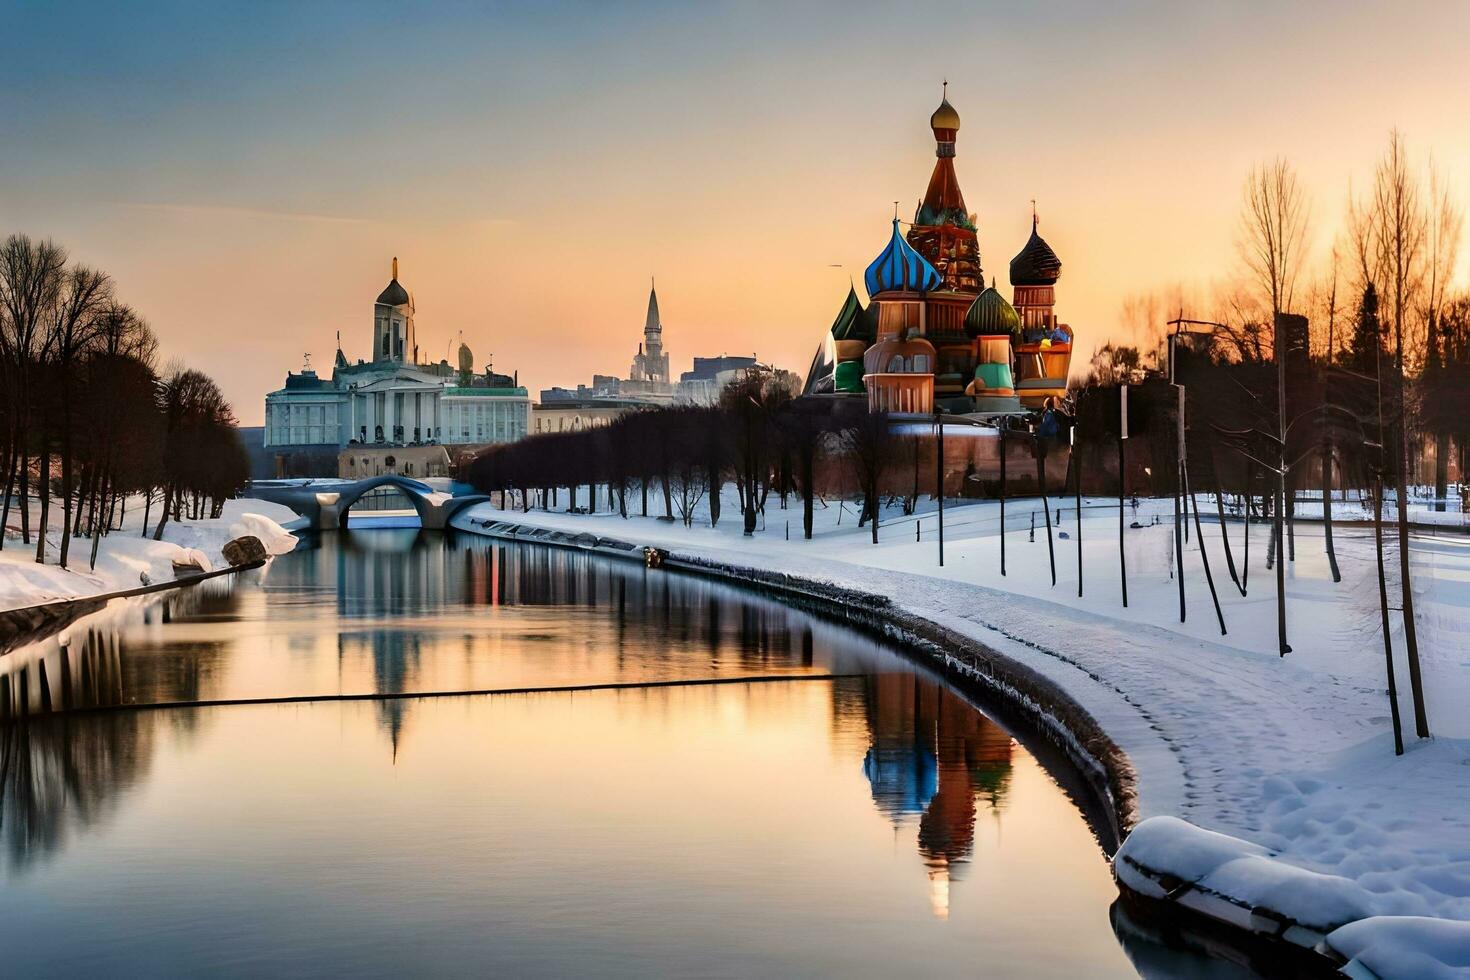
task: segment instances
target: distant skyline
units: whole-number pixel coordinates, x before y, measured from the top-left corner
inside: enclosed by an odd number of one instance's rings
[[[415,300],[422,357],[451,357],[461,332],[477,356],[534,390],[626,371],[641,337],[650,276],[656,276],[672,373],[688,370],[692,356],[753,353],[800,373],[848,289],[886,240],[895,199],[907,220],[927,181],[935,149],[927,124],[945,78],[961,120],[956,167],[969,209],[977,214],[984,271],[1005,287],[1009,260],[1025,241],[1035,197],[1043,233],[1064,261],[1057,312],[1077,330],[1082,355],[1107,338],[1127,339],[1119,315],[1125,297],[1179,283],[1203,286],[1235,270],[1240,187],[1251,165],[1280,154],[1297,167],[1312,204],[1312,244],[1320,259],[1338,229],[1350,187],[1365,184],[1393,126],[1402,130],[1417,166],[1433,159],[1462,205],[1470,196],[1470,136],[1461,102],[1470,85],[1470,4],[1438,3],[908,5],[255,3],[114,5],[6,3],[12,46],[0,68],[0,118],[4,131],[0,229],[53,238],[116,279],[118,293],[156,328],[166,352],[217,377],[244,425],[260,424],[264,399],[306,355],[325,373],[339,332],[348,358],[370,357],[371,309],[395,255]]]

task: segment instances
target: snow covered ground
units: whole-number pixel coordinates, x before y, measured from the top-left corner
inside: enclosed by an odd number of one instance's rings
[[[154,584],[174,579],[173,562],[194,559],[205,571],[224,563],[219,550],[231,539],[248,534],[257,536],[272,554],[285,553],[295,547],[295,538],[280,525],[297,517],[290,509],[264,501],[244,499],[227,501],[221,518],[212,520],[167,522],[162,542],[140,536],[142,507],[130,507],[126,527],[102,538],[95,569],[89,567],[91,540],[76,539],[72,542],[68,569],[58,567],[59,531],[54,525],[48,533],[47,564],[36,564],[34,536],[29,546],[23,544],[17,528],[6,528],[5,547],[0,552],[0,609],[21,607],[53,600],[105,593],[139,587],[143,575]],[[11,525],[18,525],[18,516],[12,510]],[[53,513],[54,523],[59,527],[60,513]]]
[[[1203,523],[1204,542],[1228,631],[1222,636],[1203,576],[1199,538],[1192,529],[1183,559],[1187,618],[1180,624],[1170,499],[1126,509],[1126,543],[1129,607],[1121,607],[1117,499],[1085,499],[1082,526],[1083,597],[1078,597],[1077,523],[1072,499],[1050,501],[1064,511],[1053,538],[1057,584],[1051,584],[1043,514],[1034,498],[1007,504],[1006,576],[1000,574],[999,506],[994,502],[949,502],[945,509],[945,566],[938,567],[936,514],[886,515],[875,547],[850,504],[818,507],[815,539],[802,541],[799,500],[785,510],[771,497],[761,531],[746,539],[732,492],[718,527],[701,520],[693,527],[647,518],[474,507],[453,521],[460,528],[488,519],[589,532],[669,549],[679,555],[784,572],[888,596],[909,611],[963,632],[1049,676],[1067,689],[1127,752],[1137,771],[1140,817],[1168,816],[1257,845],[1278,860],[1330,878],[1328,890],[1347,889],[1363,915],[1436,917],[1470,922],[1470,538],[1439,531],[1412,536],[1411,569],[1431,740],[1415,739],[1398,599],[1397,553],[1388,563],[1393,645],[1407,753],[1394,756],[1371,526],[1339,527],[1335,535],[1343,582],[1331,582],[1321,524],[1299,523],[1286,577],[1290,655],[1277,655],[1274,571],[1266,569],[1268,528],[1252,525],[1245,596],[1230,579],[1219,522]],[[1391,933],[1354,932],[1355,947],[1377,952],[1380,974],[1400,973],[1402,936],[1422,935],[1397,919]],[[1461,926],[1437,960],[1470,968],[1470,926]],[[1237,568],[1244,571],[1244,525],[1226,522]],[[1324,886],[1281,891],[1285,901],[1311,902]],[[650,494],[650,511],[662,506],[661,494]]]

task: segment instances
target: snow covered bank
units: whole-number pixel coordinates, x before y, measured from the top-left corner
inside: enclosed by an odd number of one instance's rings
[[[1343,583],[1330,581],[1319,526],[1299,526],[1287,574],[1292,654],[1283,659],[1275,651],[1274,574],[1265,570],[1266,528],[1252,526],[1246,596],[1230,580],[1219,525],[1205,525],[1203,543],[1193,534],[1184,554],[1188,620],[1179,623],[1170,501],[1142,501],[1125,532],[1130,607],[1120,606],[1117,503],[1085,501],[1082,524],[1084,597],[1078,598],[1076,515],[1069,499],[1052,548],[1058,579],[1052,586],[1043,515],[1034,499],[1007,505],[1006,576],[999,574],[999,512],[994,502],[947,506],[945,567],[938,567],[935,514],[887,515],[876,547],[849,506],[820,509],[814,541],[800,540],[800,510],[780,511],[773,497],[759,532],[744,539],[733,499],[718,528],[639,518],[474,508],[454,524],[501,519],[665,548],[672,556],[803,579],[887,597],[895,608],[966,636],[1061,686],[1121,747],[1136,770],[1137,817],[1174,816],[1253,848],[1245,871],[1269,865],[1282,895],[1353,896],[1348,907],[1370,918],[1350,934],[1365,948],[1389,949],[1393,937],[1367,938],[1376,922],[1400,935],[1404,916],[1462,920],[1445,928],[1470,948],[1470,619],[1470,538],[1414,536],[1411,558],[1433,741],[1416,741],[1410,723],[1406,756],[1392,755],[1371,530],[1345,527],[1337,535]],[[1221,636],[1200,567],[1201,544],[1209,556],[1229,633]],[[1403,714],[1410,719],[1400,625],[1392,628]],[[1233,560],[1244,570],[1244,526],[1231,525]],[[1242,878],[1242,903],[1267,872]],[[1296,872],[1344,883],[1329,887]],[[1334,925],[1318,913],[1301,920]]]
[[[68,599],[136,588],[146,580],[157,584],[175,579],[174,562],[193,562],[206,571],[223,564],[220,552],[226,542],[246,534],[258,537],[272,556],[295,548],[296,538],[280,526],[297,516],[287,508],[262,500],[228,500],[221,518],[167,523],[162,542],[142,537],[137,523],[102,538],[95,568],[89,568],[90,540],[73,540],[68,569],[54,564],[59,553],[56,528],[49,530],[47,565],[34,562],[34,545],[23,545],[18,533],[7,533],[4,550],[0,550],[0,609],[24,607],[58,599]]]

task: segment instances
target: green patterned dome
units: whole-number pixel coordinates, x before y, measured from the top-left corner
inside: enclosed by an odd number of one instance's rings
[[[977,296],[966,314],[965,329],[970,336],[1005,335],[1020,333],[1021,321],[1016,309],[998,292],[993,283]]]

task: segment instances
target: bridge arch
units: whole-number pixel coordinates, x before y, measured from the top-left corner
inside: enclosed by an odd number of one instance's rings
[[[251,492],[255,496],[285,505],[305,517],[314,529],[331,529],[340,527],[351,508],[366,493],[384,486],[392,486],[406,495],[425,529],[444,529],[451,517],[470,505],[488,500],[486,495],[452,496],[418,480],[393,474],[388,474],[359,480],[328,484],[308,483],[297,485],[253,487]]]

